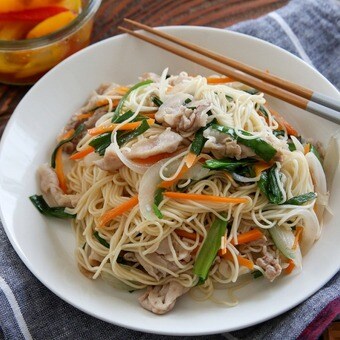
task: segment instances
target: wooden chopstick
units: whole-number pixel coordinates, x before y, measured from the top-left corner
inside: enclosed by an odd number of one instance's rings
[[[314,102],[319,103],[325,106],[336,110],[340,110],[340,101],[304,87],[277,76],[273,75],[251,66],[247,65],[236,60],[211,51],[199,46],[168,34],[141,23],[125,18],[124,21],[144,30],[184,47],[217,61],[257,78],[293,93]]]
[[[136,32],[135,32],[123,27],[119,27],[119,29],[136,37],[175,54],[215,71],[219,73],[240,81],[261,91],[301,108],[339,124],[340,124],[340,116],[339,112],[311,101],[296,94],[287,91],[269,83],[266,83],[254,77],[234,69],[228,66],[218,64],[201,57],[199,57],[180,49]],[[154,33],[156,30],[149,27],[150,32]],[[174,37],[171,37],[173,42],[174,42],[178,39]],[[187,44],[184,41],[183,44]]]

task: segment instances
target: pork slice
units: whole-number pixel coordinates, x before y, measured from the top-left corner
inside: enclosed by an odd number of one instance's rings
[[[183,248],[175,238],[172,238],[171,241],[176,253],[177,258],[180,262],[187,263],[191,260],[191,253],[190,251]],[[163,239],[156,251],[157,254],[161,255],[168,261],[174,261],[174,258],[170,248],[168,238],[164,238],[166,239]],[[188,245],[185,241],[184,243]]]
[[[204,152],[212,152],[216,158],[220,158],[227,157],[239,159],[250,157],[252,157],[256,155],[250,148],[243,145],[238,144],[235,139],[226,134],[220,132],[209,127],[203,133],[204,137],[208,139],[207,140],[204,146]]]
[[[138,253],[135,254],[136,258],[140,264],[148,274],[158,280],[165,277],[167,273],[163,270],[161,270],[149,263]],[[155,253],[151,253],[144,256],[153,263],[160,266],[167,268],[169,267],[170,263],[167,261],[161,256]],[[172,268],[172,269],[176,269],[177,267],[176,268]]]
[[[107,147],[103,158],[94,162],[95,166],[96,165],[101,169],[106,171],[113,172],[117,170],[123,166],[124,165],[119,158],[114,150],[114,148],[113,144],[109,144],[111,145]]]
[[[201,127],[207,126],[208,119],[208,115],[207,113],[210,109],[211,105],[207,100],[193,101],[184,105],[185,98],[190,96],[183,94],[176,94],[168,99],[160,106],[158,111],[155,117],[158,122],[165,126],[170,127],[179,132],[193,132],[197,131]]]
[[[172,281],[168,283],[160,286],[149,286],[144,294],[138,299],[142,307],[154,313],[159,315],[164,314],[172,310],[178,297],[179,297],[186,293],[190,288],[184,287],[176,281]]]
[[[166,130],[160,134],[156,136],[152,136],[148,138],[144,138],[132,145],[130,151],[126,152],[127,157],[132,159],[135,158],[146,158],[162,153],[171,153],[176,151],[184,138],[177,133],[170,130]]]
[[[257,265],[264,269],[265,273],[264,274],[271,282],[277,277],[281,274],[282,268],[277,258],[273,256],[273,254],[264,249],[264,256],[257,259],[256,262]]]
[[[45,199],[50,206],[67,207],[75,207],[79,199],[79,195],[73,195],[65,194],[60,187],[58,178],[53,168],[51,168],[47,163],[40,166],[38,170],[39,181],[41,190]]]

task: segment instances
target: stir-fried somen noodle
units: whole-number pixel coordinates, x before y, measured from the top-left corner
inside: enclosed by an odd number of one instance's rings
[[[138,83],[127,87],[115,84],[102,85],[83,108],[72,117],[59,138],[59,143],[52,156],[51,165],[44,165],[39,169],[41,189],[44,196],[34,196],[30,199],[44,214],[68,218],[72,217],[77,240],[76,256],[81,273],[93,279],[102,278],[116,287],[132,291],[147,288],[139,298],[141,305],[154,313],[162,314],[172,309],[177,298],[192,288],[201,293],[195,297],[202,299],[214,298],[214,288],[225,288],[239,282],[240,277],[263,276],[272,281],[281,275],[287,275],[302,268],[302,254],[307,253],[321,232],[323,210],[327,204],[328,195],[320,155],[312,144],[303,140],[297,131],[276,112],[268,107],[263,94],[225,77],[189,76],[185,73],[168,76],[166,69],[162,75],[148,74]],[[232,305],[236,302],[225,300],[225,304]]]

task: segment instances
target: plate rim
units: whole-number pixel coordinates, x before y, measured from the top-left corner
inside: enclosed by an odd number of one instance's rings
[[[0,198],[0,218],[7,236],[16,253],[27,268],[45,287],[64,301],[81,311],[99,320],[102,320],[111,324],[137,331],[156,334],[179,336],[196,335],[207,335],[228,332],[249,327],[271,319],[288,311],[307,299],[325,285],[340,269],[340,262],[336,271],[322,280],[322,284],[315,287],[307,294],[295,300],[294,303],[266,317],[260,317],[256,320],[244,323],[242,327],[238,326],[234,327],[220,328],[216,330],[201,331],[197,332],[187,331],[172,332],[155,330],[145,327],[131,325],[127,322],[113,321],[109,318],[102,317],[81,306],[67,297],[62,296],[55,288],[50,286],[46,281],[37,274],[33,264],[30,262],[12,234],[3,215],[1,200]],[[169,30],[175,30],[180,31],[184,30],[189,31],[193,30],[200,31],[214,31],[228,35],[228,34],[238,36],[244,39],[249,39],[257,41],[292,57],[318,74],[336,93],[339,98],[340,94],[336,87],[324,76],[320,72],[300,58],[278,46],[256,37],[222,28],[215,28],[200,26],[175,26],[161,26],[156,28],[166,31]],[[7,139],[7,135],[9,134],[18,114],[21,110],[22,102],[28,97],[38,84],[55,72],[72,58],[91,50],[102,44],[110,44],[110,42],[119,39],[125,39],[129,34],[120,34],[115,36],[107,38],[93,44],[69,57],[56,66],[45,75],[33,86],[30,89],[21,100],[10,117],[0,142],[0,159]],[[5,191],[2,187],[2,183],[0,179],[0,193]]]

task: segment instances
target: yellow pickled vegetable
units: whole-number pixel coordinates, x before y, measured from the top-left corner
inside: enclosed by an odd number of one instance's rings
[[[10,22],[12,23],[7,23],[0,28],[0,40],[17,40],[24,39],[28,31],[32,28],[32,24],[30,23],[14,22]]]
[[[73,12],[69,11],[66,11],[46,19],[37,25],[31,30],[28,32],[27,37],[28,39],[41,37],[42,36],[47,35],[56,31],[62,28],[68,24],[73,20],[74,20],[76,16]]]
[[[0,12],[20,11],[22,10],[50,6],[59,6],[64,7],[78,14],[81,10],[81,0],[0,0]]]

